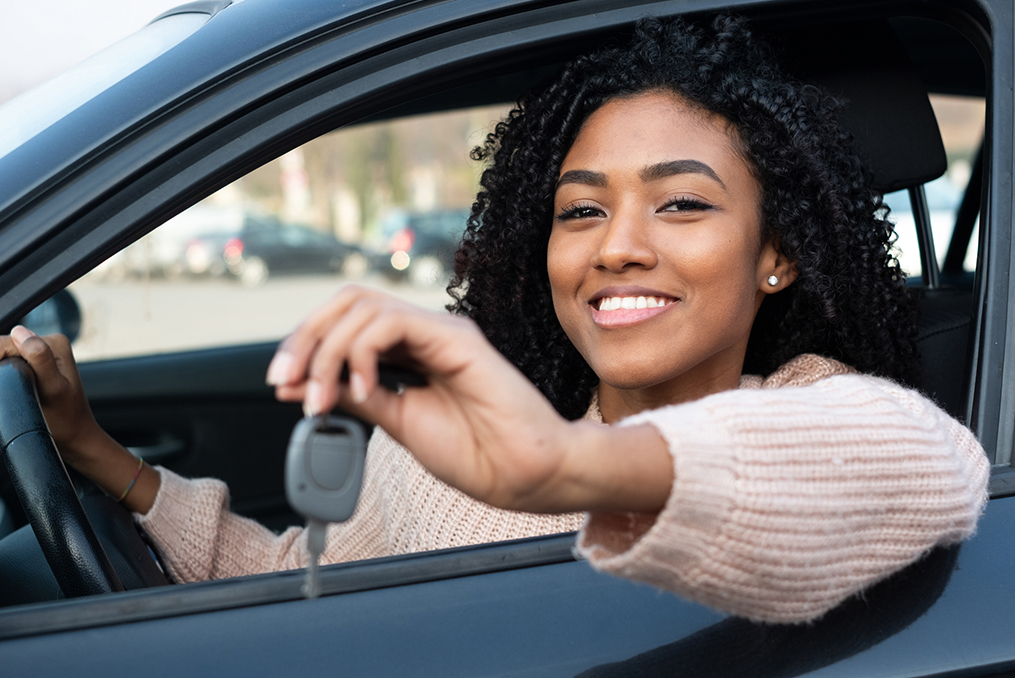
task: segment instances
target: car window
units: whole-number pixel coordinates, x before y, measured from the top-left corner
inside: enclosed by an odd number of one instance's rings
[[[210,19],[210,13],[197,9],[193,11],[176,13],[153,22],[139,31],[87,59],[62,74],[0,106],[0,156],[6,155],[95,96],[119,82],[191,35]]]
[[[507,106],[493,106],[351,126],[318,138],[253,171],[180,214],[114,256],[70,286],[82,309],[81,333],[74,350],[81,361],[193,349],[279,339],[348,280],[385,289],[423,306],[439,310],[449,302],[445,287],[451,272],[453,254],[477,190],[480,167],[468,154],[507,112]]]
[[[940,127],[948,162],[946,174],[924,185],[929,210],[936,256],[940,267],[948,249],[955,223],[957,212],[972,171],[972,166],[982,139],[985,121],[985,99],[977,97],[931,95],[930,99]],[[896,224],[897,237],[895,252],[903,269],[909,277],[921,277],[922,269],[914,219],[908,191],[899,191],[884,195],[884,201],[891,209],[888,219]],[[974,271],[976,265],[978,233],[974,231],[963,264],[964,271]]]

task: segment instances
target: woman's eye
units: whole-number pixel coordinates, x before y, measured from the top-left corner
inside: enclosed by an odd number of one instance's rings
[[[556,218],[561,221],[573,219],[579,219],[600,217],[604,215],[603,211],[599,208],[590,204],[573,204],[566,207],[556,215]]]
[[[666,212],[682,212],[708,210],[712,209],[712,205],[697,199],[688,197],[679,197],[671,199],[659,210]]]

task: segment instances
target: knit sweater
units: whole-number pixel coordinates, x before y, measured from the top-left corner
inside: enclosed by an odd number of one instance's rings
[[[722,610],[759,621],[798,622],[816,618],[849,597],[921,557],[934,546],[955,543],[970,536],[985,502],[989,463],[972,434],[920,394],[883,379],[857,374],[839,362],[804,354],[766,378],[742,376],[740,389],[638,414],[617,425],[652,424],[667,441],[674,463],[674,484],[666,506],[657,514],[536,515],[492,508],[441,482],[379,428],[370,441],[361,499],[350,521],[328,528],[323,561],[330,563],[581,529],[576,550],[596,568],[616,575],[643,581]],[[162,483],[153,507],[136,520],[155,542],[174,579],[188,582],[306,566],[306,534],[294,526],[278,536],[255,522],[229,512],[226,485],[213,479],[188,480],[161,468]],[[602,422],[595,398],[585,418]]]

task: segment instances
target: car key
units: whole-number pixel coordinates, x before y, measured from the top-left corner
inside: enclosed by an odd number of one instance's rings
[[[364,434],[360,424],[351,419],[330,415],[320,415],[299,421],[291,436],[287,452],[286,469],[286,495],[291,506],[307,519],[307,545],[310,558],[303,593],[308,599],[319,596],[319,561],[325,545],[327,523],[346,521],[354,512],[362,481],[366,447]],[[378,377],[381,386],[401,394],[407,386],[426,386],[426,377],[409,369],[380,363]],[[344,366],[339,380],[348,381],[348,367]]]
[[[318,597],[319,592],[319,560],[324,548],[327,523],[346,521],[354,512],[359,494],[365,461],[366,443],[362,426],[352,419],[327,414],[303,419],[294,428],[287,451],[285,481],[287,498],[292,508],[307,519],[307,541],[310,560],[303,592],[307,599]]]

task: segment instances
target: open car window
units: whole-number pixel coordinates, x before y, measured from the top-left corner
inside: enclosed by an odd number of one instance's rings
[[[280,339],[344,282],[351,281],[395,292],[411,302],[436,310],[445,306],[455,243],[464,228],[482,167],[467,156],[509,109],[507,104],[428,114],[350,126],[317,138],[266,164],[191,207],[104,262],[69,287],[82,307],[81,333],[74,348],[80,361],[152,354]],[[948,158],[946,174],[924,185],[939,266],[949,246],[959,208],[984,131],[985,99],[931,94]],[[908,191],[897,191],[884,196],[898,235],[894,251],[909,278],[919,278],[922,272],[916,228]],[[964,261],[964,271],[975,271],[978,239],[974,231]]]
[[[81,335],[74,345],[77,358],[84,361],[279,340],[347,281],[385,289],[426,308],[441,309],[450,301],[445,289],[451,273],[456,243],[465,227],[482,168],[468,154],[506,113],[508,106],[489,106],[354,125],[319,137],[258,168],[181,213],[104,262],[69,287],[82,308]]]

